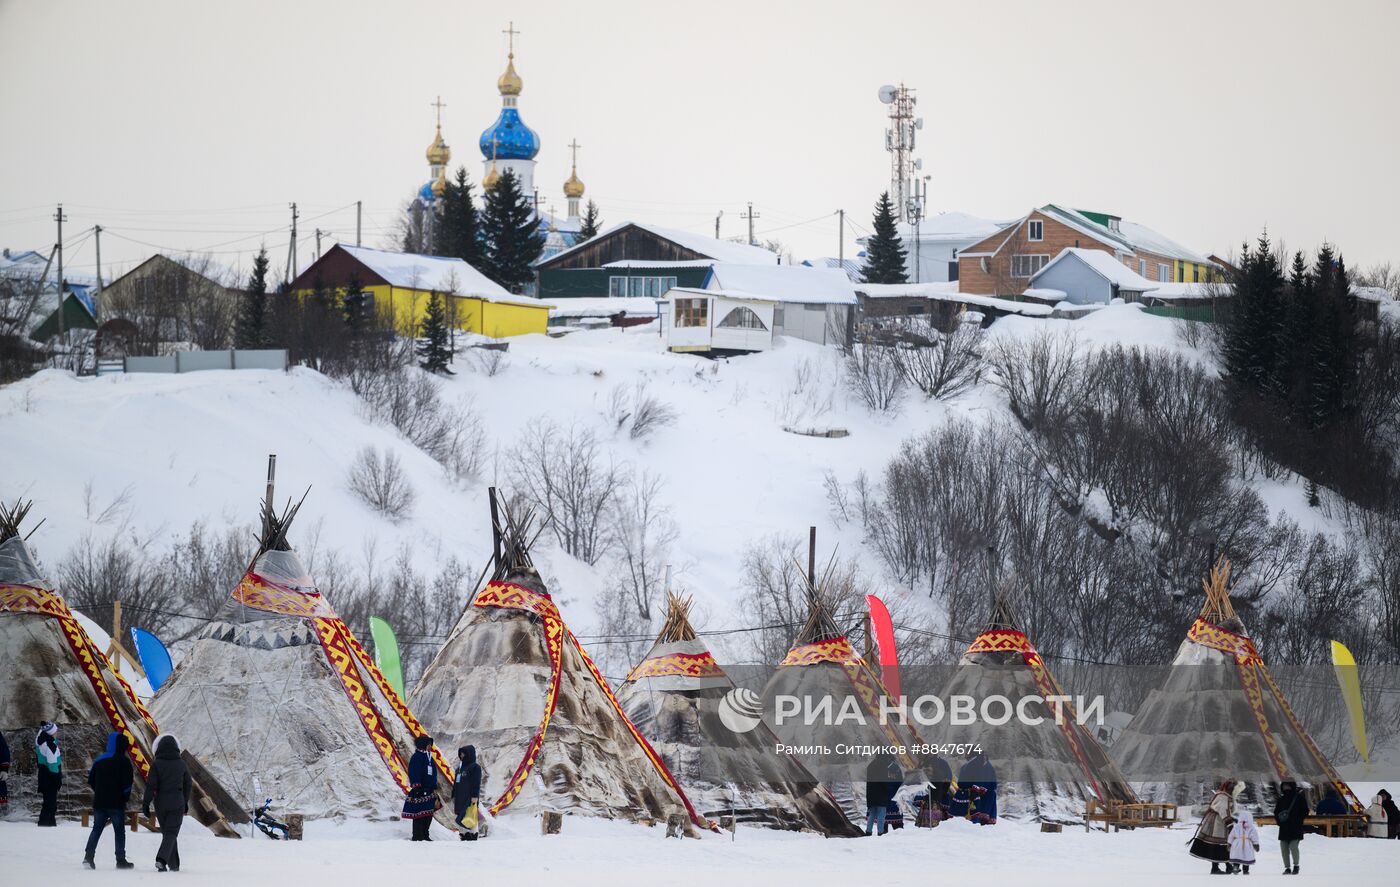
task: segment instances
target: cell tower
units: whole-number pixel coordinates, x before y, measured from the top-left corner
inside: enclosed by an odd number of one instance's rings
[[[922,161],[913,158],[917,131],[923,129],[923,120],[914,116],[916,101],[914,90],[902,85],[897,86],[889,85],[882,86],[878,93],[880,101],[889,106],[889,123],[885,133],[886,149],[891,153],[891,171],[890,194],[900,220],[913,225],[922,214],[922,193],[918,186],[917,173],[922,167]]]

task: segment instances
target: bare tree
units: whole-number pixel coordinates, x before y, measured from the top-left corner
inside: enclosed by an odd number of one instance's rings
[[[679,416],[675,409],[651,393],[644,382],[640,381],[629,391],[624,385],[617,385],[611,390],[604,414],[610,425],[619,431],[626,430],[632,440],[643,440],[661,428],[673,425]]]
[[[379,450],[369,445],[359,451],[347,473],[347,488],[378,513],[394,521],[403,520],[411,512],[416,496],[398,457],[392,450]]]
[[[990,357],[996,383],[1007,394],[1013,414],[1025,427],[1038,427],[1051,413],[1059,413],[1075,394],[1073,383],[1077,380],[1085,354],[1072,334],[1047,332],[1028,340],[1002,339],[993,348]]]
[[[597,563],[615,542],[606,519],[628,474],[627,470],[606,459],[593,431],[572,426],[566,430],[544,417],[538,417],[527,424],[518,442],[508,455],[507,475],[517,495],[523,496],[536,510],[542,521],[566,552],[592,565]]]
[[[895,351],[896,363],[903,378],[929,398],[953,399],[980,382],[983,345],[983,332],[979,325],[963,322],[947,333],[933,333],[932,341],[906,343]]]
[[[797,536],[773,535],[750,544],[743,553],[744,608],[749,621],[760,629],[749,635],[751,653],[757,662],[778,663],[791,646],[809,612],[808,585],[803,566],[806,556],[803,540]],[[854,560],[836,558],[823,571],[820,593],[822,602],[844,632],[849,633],[860,624],[865,583]]]
[[[661,499],[663,485],[660,476],[644,471],[622,485],[614,503],[616,583],[644,622],[649,621],[663,591],[665,567],[679,532],[669,509]]]
[[[900,370],[898,358],[891,346],[878,345],[867,343],[853,345],[845,363],[847,382],[851,389],[870,410],[877,413],[887,413],[893,411],[898,404],[904,384],[904,378]]]

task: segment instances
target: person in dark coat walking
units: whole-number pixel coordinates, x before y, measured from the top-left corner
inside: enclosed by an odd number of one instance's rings
[[[92,830],[87,841],[83,863],[86,868],[95,869],[94,857],[100,838],[108,823],[112,824],[115,845],[116,869],[133,869],[125,854],[125,809],[133,786],[134,776],[132,764],[128,756],[129,741],[123,733],[113,732],[108,735],[106,749],[94,762],[88,773],[87,781],[93,792],[92,812],[93,820]]]
[[[958,777],[959,789],[967,791],[969,820],[980,825],[996,824],[998,812],[997,807],[997,775],[994,767],[986,755],[979,750],[967,760],[959,772]]]
[[[409,790],[403,805],[402,818],[412,820],[412,841],[431,841],[429,833],[433,815],[437,808],[438,774],[431,755],[433,739],[427,735],[416,737],[414,754],[410,758],[408,769]]]
[[[7,777],[11,764],[11,753],[7,742],[2,732],[0,732],[0,813],[8,803],[8,794]]]
[[[162,838],[156,857],[157,871],[179,871],[181,862],[178,846],[178,835],[192,795],[193,783],[187,766],[182,759],[178,741],[174,735],[164,734],[157,739],[154,757],[147,779],[142,812],[143,817],[149,818],[153,803]]]
[[[41,797],[41,806],[37,824],[41,827],[56,827],[57,798],[62,784],[61,750],[57,738],[58,728],[56,724],[45,721],[36,735],[35,746],[37,781],[37,789]]]
[[[867,765],[866,795],[867,817],[865,833],[868,837],[874,834],[884,835],[887,831],[888,806],[899,786],[899,782],[891,782],[891,766],[897,766],[888,756],[876,755]]]
[[[1390,792],[1383,788],[1378,794],[1382,799],[1382,807],[1386,814],[1388,830],[1388,838],[1393,839],[1400,838],[1400,812]]]
[[[1278,826],[1278,838],[1285,867],[1283,874],[1297,874],[1299,869],[1300,844],[1305,834],[1305,821],[1310,812],[1307,797],[1294,780],[1286,780],[1279,785],[1278,795],[1274,808],[1274,816]]]
[[[478,839],[480,815],[479,805],[482,776],[482,770],[476,758],[476,750],[474,746],[468,745],[458,749],[459,762],[456,769],[452,794],[454,809],[454,819],[462,829],[460,836],[461,841],[474,841]]]

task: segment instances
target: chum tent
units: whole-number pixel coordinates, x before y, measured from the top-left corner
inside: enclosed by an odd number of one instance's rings
[[[1082,821],[1090,797],[1105,803],[1137,803],[1136,795],[1102,746],[1080,722],[1072,702],[1064,702],[1062,708],[1044,701],[1066,695],[1046,663],[1012,615],[1004,597],[997,598],[985,628],[968,647],[940,697],[945,700],[964,695],[978,702],[997,696],[1008,700],[1013,715],[1004,723],[993,723],[979,717],[971,725],[942,728],[936,741],[980,745],[997,771],[998,809],[1001,816],[1032,818],[1053,821]]]
[[[889,695],[877,673],[869,667],[831,616],[823,582],[818,582],[810,565],[807,578],[808,615],[790,648],[769,679],[762,694],[764,722],[783,744],[803,750],[845,746],[903,749],[902,753],[892,755],[907,780],[916,780],[925,763],[918,751],[927,745],[912,726],[896,717],[881,717],[882,700]],[[865,822],[865,782],[870,759],[851,755],[799,752],[800,761],[829,788],[853,822]],[[798,699],[803,708],[815,710],[829,699],[838,723],[828,723],[819,717],[808,725],[803,718],[788,718],[780,723],[777,716],[779,696]],[[855,711],[857,718],[840,718],[842,711]]]
[[[276,808],[314,818],[398,818],[408,789],[407,762],[423,728],[316,585],[286,540],[300,504],[286,508],[280,516],[272,508],[272,459],[257,552],[217,619],[206,627],[153,700],[153,711],[195,749],[242,803],[257,805],[270,796]],[[452,774],[440,752],[434,752],[444,796]]]
[[[12,749],[32,748],[39,725],[46,720],[58,724],[63,761],[59,806],[60,815],[73,815],[91,808],[91,793],[85,779],[89,761],[104,748],[110,731],[126,734],[136,782],[133,792],[138,798],[152,763],[154,741],[161,732],[151,713],[82,626],[58,591],[45,579],[19,531],[31,504],[18,502],[8,507],[0,502],[0,655],[5,663],[5,679],[0,682],[0,727]],[[197,775],[190,813],[218,836],[239,837],[230,823],[247,820],[220,787],[194,767]],[[31,779],[10,779],[12,816],[38,804]],[[16,773],[33,755],[15,755]]]
[[[1309,786],[1314,805],[1328,787],[1334,789],[1350,808],[1359,813],[1364,806],[1313,741],[1272,676],[1232,604],[1229,591],[1230,564],[1222,559],[1203,583],[1206,602],[1182,642],[1163,684],[1151,690],[1137,713],[1112,748],[1114,759],[1145,800],[1201,804],[1226,777],[1243,781],[1254,800],[1273,798],[1276,784],[1287,778]]]
[[[574,813],[647,823],[681,821],[685,830],[713,827],[695,809],[660,757],[624,713],[609,684],[566,624],[529,557],[530,514],[517,521],[503,510],[500,523],[493,489],[493,577],[472,599],[409,698],[444,747],[474,745],[485,774],[483,797],[492,814]]]
[[[707,817],[733,816],[736,822],[754,823],[778,828],[815,830],[831,836],[851,837],[861,834],[828,791],[795,758],[776,752],[774,735],[763,725],[741,733],[729,727],[719,712],[720,703],[737,688],[696,633],[689,620],[690,599],[668,593],[666,618],[654,644],[619,688],[618,697],[627,714],[683,783],[700,812]]]

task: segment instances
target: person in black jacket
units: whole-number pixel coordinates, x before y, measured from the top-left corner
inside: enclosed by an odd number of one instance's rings
[[[9,746],[2,732],[0,732],[0,813],[8,803],[8,788],[6,780],[11,764],[11,755]]]
[[[163,734],[157,739],[154,758],[147,779],[142,811],[143,817],[149,818],[153,803],[162,838],[156,857],[157,871],[180,871],[180,856],[178,846],[178,835],[192,795],[193,783],[187,766],[182,759],[179,745],[175,735]]]
[[[865,832],[867,836],[877,833],[883,836],[887,831],[887,818],[888,806],[899,786],[899,782],[891,781],[891,766],[897,766],[888,756],[876,755],[867,765],[866,795],[867,817]]]
[[[87,781],[93,792],[93,826],[87,841],[83,863],[86,868],[95,869],[94,855],[102,833],[110,821],[114,832],[116,863],[117,869],[129,869],[134,866],[125,857],[125,808],[133,786],[134,774],[132,764],[128,756],[129,741],[123,733],[111,732],[108,737],[105,751],[94,762],[89,771]]]
[[[41,726],[35,738],[35,748],[37,779],[37,789],[41,797],[41,806],[37,824],[41,827],[56,827],[57,798],[62,784],[61,750],[57,738],[58,728],[56,724],[46,721]]]
[[[438,806],[436,796],[438,785],[438,775],[431,754],[434,739],[425,735],[415,738],[416,750],[410,759],[408,769],[409,790],[405,798],[401,817],[412,821],[412,841],[431,841],[429,833],[433,815]]]
[[[456,769],[452,793],[455,819],[461,828],[460,841],[477,841],[480,816],[479,804],[482,776],[482,770],[476,758],[476,750],[474,746],[468,745],[460,748],[458,752],[459,763]],[[478,809],[472,812],[469,822],[463,823],[463,817],[467,815],[473,805],[478,805]]]
[[[1278,827],[1278,837],[1285,866],[1283,874],[1298,874],[1299,867],[1300,844],[1305,834],[1305,821],[1310,812],[1306,796],[1293,780],[1285,780],[1279,785],[1277,798],[1274,808],[1274,814]]]
[[[1393,839],[1400,838],[1400,812],[1390,792],[1383,788],[1378,794],[1382,797],[1382,807],[1386,814],[1388,830],[1388,838]]]

